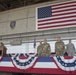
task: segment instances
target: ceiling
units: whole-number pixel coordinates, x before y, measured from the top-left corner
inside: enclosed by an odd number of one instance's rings
[[[38,3],[50,1],[51,0],[0,0],[0,12],[3,11],[4,11],[16,8],[29,5],[36,4]]]

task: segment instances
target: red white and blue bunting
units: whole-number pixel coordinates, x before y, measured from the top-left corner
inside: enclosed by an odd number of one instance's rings
[[[25,54],[24,55],[28,57],[25,59],[21,59],[19,58],[20,54],[16,54],[16,55],[12,57],[13,63],[17,68],[22,69],[27,69],[31,67],[31,65],[32,67],[35,62],[37,58],[37,54],[31,55],[32,56]]]
[[[75,71],[76,69],[76,56],[72,56],[74,57],[71,59],[64,59],[64,57],[62,56],[58,56],[54,57],[54,58],[56,62],[60,69],[61,67],[62,70],[69,71]]]
[[[68,75],[66,74],[76,75],[76,56],[70,56],[70,57],[68,56],[64,57],[62,56],[58,57],[60,56],[50,57],[37,57],[37,56],[35,53],[34,55],[32,54],[29,55],[25,54],[17,54],[15,55],[14,55],[10,57],[6,56],[7,57],[2,57],[0,63],[0,71],[7,72],[17,72],[21,73],[19,72],[24,73],[33,73],[48,74],[61,74],[65,75],[63,74]]]

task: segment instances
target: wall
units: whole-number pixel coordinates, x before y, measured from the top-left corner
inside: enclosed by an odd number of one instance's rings
[[[58,3],[64,1],[69,1],[67,0],[55,0],[57,1],[53,1],[44,3],[38,4],[27,6],[26,6],[19,8],[6,11],[2,12],[0,12],[0,35],[5,35],[19,33],[31,32],[36,31],[36,22],[35,24],[36,20],[36,17],[35,19],[36,15],[36,7],[47,5],[55,3]],[[12,21],[16,21],[16,27],[13,29],[10,28],[10,22]]]

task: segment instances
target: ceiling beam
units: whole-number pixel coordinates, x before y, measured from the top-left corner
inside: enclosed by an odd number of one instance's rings
[[[50,1],[51,0],[0,0],[0,9],[1,7],[0,11],[8,10],[11,9],[20,7],[28,5],[35,4],[36,3],[37,4],[38,3]],[[54,0],[52,0],[52,1],[53,1]]]

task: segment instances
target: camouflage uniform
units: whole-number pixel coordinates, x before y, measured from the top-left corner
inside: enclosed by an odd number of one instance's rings
[[[55,45],[55,51],[57,56],[63,56],[64,54],[65,47],[64,42],[60,41],[61,42],[56,42]]]
[[[50,56],[50,49],[51,51],[49,43],[43,43],[43,49],[41,55],[42,56]]]
[[[37,50],[38,56],[41,56],[42,51],[43,47],[44,46],[40,45],[37,47]]]

